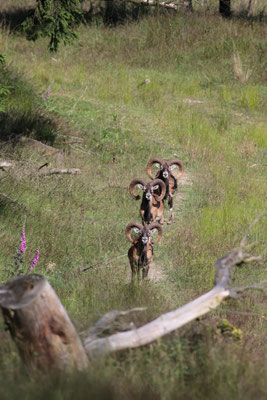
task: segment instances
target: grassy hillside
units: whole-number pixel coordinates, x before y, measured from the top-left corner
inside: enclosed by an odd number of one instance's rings
[[[0,159],[12,162],[14,166],[9,172],[0,170],[1,191],[24,205],[28,211],[0,197],[0,279],[4,283],[11,275],[13,261],[24,221],[27,240],[25,271],[29,268],[36,251],[40,249],[40,258],[35,271],[47,277],[82,334],[106,311],[146,305],[147,310],[136,318],[138,325],[187,302],[212,287],[215,261],[238,243],[245,229],[254,217],[266,209],[266,121],[267,94],[266,79],[266,26],[263,22],[238,19],[226,21],[215,15],[190,15],[151,16],[139,22],[113,28],[105,28],[100,24],[80,27],[78,40],[73,46],[63,48],[54,56],[48,52],[46,39],[31,44],[22,35],[3,28],[0,32],[0,52],[3,56],[0,67],[0,126],[1,132]],[[27,398],[84,398],[89,395],[93,398],[149,398],[180,399],[210,398],[263,399],[267,396],[266,323],[266,298],[259,292],[237,301],[231,300],[206,317],[147,347],[111,356],[93,364],[86,374],[48,377],[30,376],[21,367],[16,350],[1,325],[1,398],[14,398],[19,394]],[[184,162],[186,177],[175,202],[176,224],[164,227],[163,239],[155,248],[155,264],[163,279],[151,281],[137,287],[129,285],[129,267],[127,257],[85,272],[78,272],[82,268],[128,252],[129,245],[124,234],[126,223],[139,219],[138,211],[140,204],[131,198],[128,191],[129,182],[136,177],[146,178],[145,169],[148,159],[155,156],[167,159],[176,156]],[[235,284],[257,282],[266,278],[266,219],[252,230],[249,240],[254,243],[253,254],[261,254],[265,262],[246,265],[235,272]],[[79,167],[83,173],[73,176],[43,176],[38,167],[48,162],[50,167]],[[242,340],[236,340],[222,333],[217,325],[225,317],[244,334]],[[20,136],[36,139],[51,146],[47,147],[19,140]]]

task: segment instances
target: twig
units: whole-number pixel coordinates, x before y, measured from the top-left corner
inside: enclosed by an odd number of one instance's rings
[[[91,265],[85,268],[81,269],[79,269],[80,272],[84,272],[91,269],[95,268],[96,266],[100,266],[108,264],[117,259],[127,256],[127,254],[122,254],[124,255],[121,255],[108,259],[103,262],[99,262]]]
[[[263,291],[264,289],[267,285],[267,280],[265,280],[261,282],[253,285],[242,287],[235,287],[230,289],[230,297],[235,298],[239,298],[245,291],[250,290],[256,290]]]
[[[262,315],[261,313],[251,312],[247,312],[237,311],[226,309],[220,309],[222,310],[218,310],[216,311],[220,313],[224,314],[223,313],[236,315],[247,316],[253,316],[262,317]]]
[[[44,175],[48,176],[46,175],[64,174],[80,174],[81,172],[82,171],[78,168],[61,169],[57,169],[55,168],[41,174],[44,176]]]
[[[90,150],[86,150],[77,144],[76,144],[75,148],[71,143],[70,146],[73,150],[79,151],[83,153],[91,155],[91,151]]]
[[[75,140],[71,141],[67,141],[63,142],[65,146],[66,145],[68,144],[69,145],[78,143],[82,143],[82,141],[78,140]]]
[[[66,138],[70,139],[68,138],[73,138],[78,140],[82,142],[84,141],[84,139],[77,136],[67,135],[57,134],[57,136]]]
[[[267,165],[267,163],[264,163],[260,164],[253,164],[248,167],[250,168],[254,168],[258,166],[262,167],[263,166]]]
[[[247,239],[247,236],[249,232],[262,217],[267,216],[267,212],[263,213],[258,215],[247,229],[244,234],[240,243],[240,247],[242,248],[245,247]]]
[[[13,199],[4,193],[0,192],[0,196],[1,196],[8,200],[12,203],[17,205],[27,211],[28,211],[27,207],[25,206],[21,203],[16,200]]]
[[[126,186],[119,186],[107,185],[109,186],[104,186],[104,187],[93,190],[93,193],[97,193],[96,192],[105,190],[110,189],[117,189],[126,190],[130,187]]]
[[[40,170],[44,167],[48,166],[49,164],[47,161],[46,163],[42,165],[37,169]]]
[[[69,110],[69,113],[72,113],[74,110],[76,106],[83,96],[86,91],[88,87],[89,86],[86,86],[83,91],[81,95],[74,104],[71,110]]]

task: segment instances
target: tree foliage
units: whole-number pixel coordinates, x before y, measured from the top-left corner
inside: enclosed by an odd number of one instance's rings
[[[81,0],[37,0],[37,7],[32,16],[28,18],[23,24],[23,27],[27,34],[27,38],[34,41],[40,37],[50,37],[49,47],[50,51],[57,51],[59,43],[62,42],[65,44],[72,42],[77,37],[73,29],[76,23],[82,20],[82,12],[79,6],[80,6]]]
[[[81,7],[82,0],[37,0],[37,6],[32,15],[26,19],[22,25],[28,39],[34,41],[40,37],[50,37],[49,47],[50,51],[57,51],[60,42],[68,44],[78,37],[74,31],[74,26],[78,23],[84,20],[84,12]],[[103,20],[105,24],[115,24],[120,23],[128,17],[136,19],[141,15],[147,13],[148,6],[155,6],[166,9],[170,8],[176,10],[178,6],[175,1],[171,2],[158,0],[107,0],[105,1],[96,1],[96,3],[103,11]],[[225,17],[231,16],[231,0],[219,0],[219,12]],[[183,4],[192,11],[192,0],[188,0]],[[90,3],[88,14],[92,13],[92,1],[88,1],[89,5]]]

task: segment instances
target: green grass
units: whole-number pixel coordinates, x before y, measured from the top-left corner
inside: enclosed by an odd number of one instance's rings
[[[11,142],[0,142],[0,159],[11,160],[15,166],[9,173],[0,171],[1,191],[24,204],[29,210],[26,221],[27,248],[26,265],[30,265],[36,250],[40,248],[40,258],[36,271],[49,279],[80,332],[84,332],[106,311],[146,305],[147,310],[136,318],[136,324],[140,325],[165,312],[184,304],[212,287],[215,261],[236,246],[249,223],[266,208],[266,107],[267,103],[265,39],[267,31],[264,23],[239,19],[225,21],[211,13],[206,17],[198,13],[188,16],[148,17],[139,22],[108,29],[95,24],[79,28],[79,40],[73,46],[63,48],[52,58],[47,49],[47,40],[29,43],[21,35],[1,29],[0,54],[4,54],[6,63],[0,67],[1,86],[9,89],[1,96],[1,127],[7,134],[26,135],[53,145],[60,151],[53,155],[39,149]],[[241,300],[231,300],[206,317],[147,347],[110,356],[99,362],[94,362],[85,375],[37,377],[26,375],[18,360],[18,355],[6,332],[1,329],[2,347],[0,354],[2,370],[0,392],[2,397],[15,398],[19,393],[28,398],[45,397],[64,399],[72,396],[83,398],[90,393],[93,398],[233,398],[262,399],[266,397],[266,306],[263,293],[254,293]],[[175,154],[183,161],[192,185],[181,186],[182,200],[175,203],[176,224],[164,227],[163,239],[155,248],[155,263],[166,273],[166,280],[133,287],[127,283],[130,268],[126,256],[106,266],[80,274],[79,268],[125,253],[129,246],[123,232],[127,223],[139,219],[138,210],[140,204],[130,197],[128,187],[130,180],[136,177],[146,178],[145,169],[148,158],[158,156],[169,160]],[[25,212],[1,198],[0,203],[0,278],[2,282],[8,279],[6,269],[18,245]],[[249,264],[235,271],[234,284],[247,284],[263,280],[266,275],[266,221],[262,220],[251,232],[248,240],[255,243],[252,254],[262,254],[264,261],[259,264]],[[48,161],[51,167],[77,167],[82,169],[82,175],[41,177],[37,168]],[[243,332],[243,340],[239,343],[217,331],[217,325],[224,317]],[[252,68],[252,75],[244,84],[235,72],[232,52],[239,55],[244,71]],[[140,85],[148,77],[151,83]],[[50,98],[44,98],[49,87]],[[249,316],[237,312],[252,312]]]

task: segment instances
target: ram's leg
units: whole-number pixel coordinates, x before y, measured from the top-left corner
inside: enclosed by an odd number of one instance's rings
[[[141,279],[141,272],[140,274],[141,270],[140,272],[140,267],[138,267],[137,272],[137,282],[140,283]]]
[[[170,196],[168,201],[169,207],[169,221],[167,223],[169,224],[174,221],[173,206],[173,198],[174,197]]]
[[[144,266],[142,270],[142,278],[143,280],[147,280],[148,279],[149,265],[150,264],[148,264]]]
[[[164,214],[162,211],[162,214],[160,218],[159,222],[162,226],[164,223]]]
[[[135,263],[133,261],[131,264],[132,278],[132,282],[135,281],[136,278],[138,273],[138,269]]]
[[[144,217],[144,210],[140,209],[140,214],[142,221],[143,224],[145,222]]]

